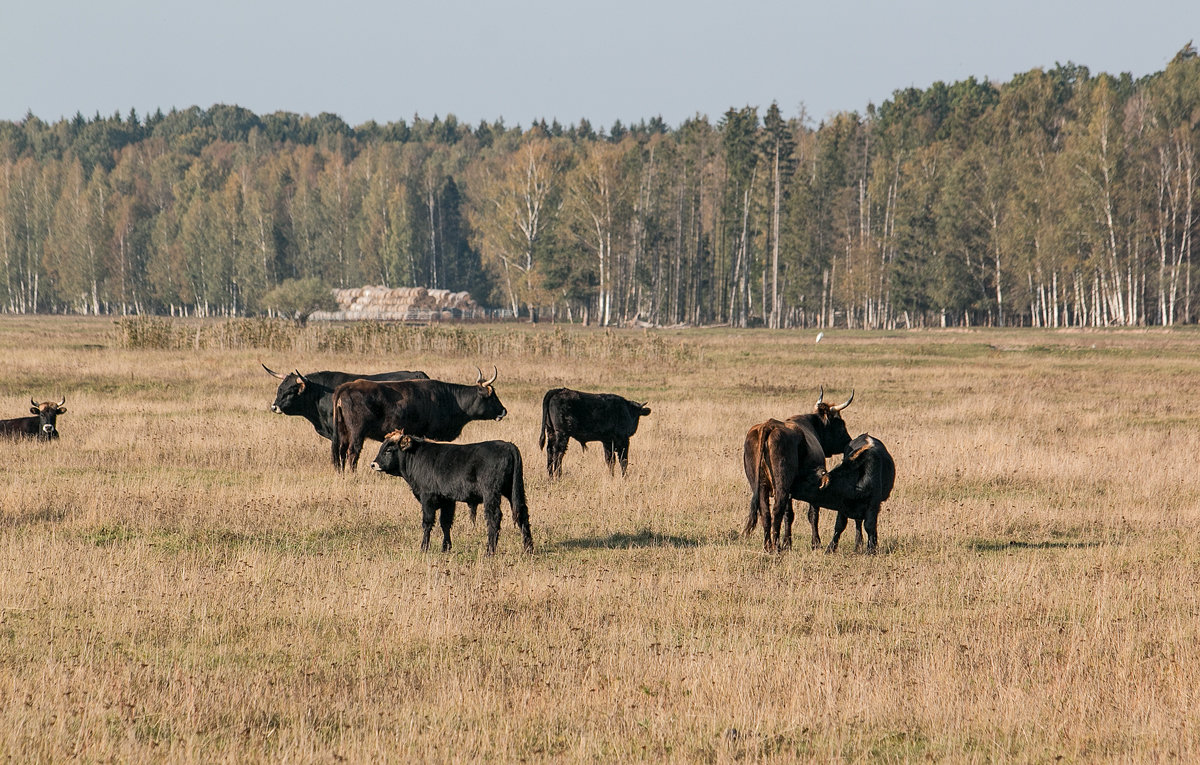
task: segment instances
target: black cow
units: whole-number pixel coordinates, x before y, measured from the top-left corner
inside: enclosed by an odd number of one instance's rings
[[[763,525],[764,549],[768,551],[791,548],[792,499],[797,481],[812,480],[824,469],[826,458],[842,452],[851,440],[840,412],[851,404],[854,394],[840,406],[823,403],[823,388],[811,414],[796,415],[784,421],[772,419],[750,428],[744,442],[744,468],[751,492],[749,513],[743,532],[748,535],[760,521]],[[820,546],[818,526],[819,511],[817,506],[809,503],[808,513],[812,534],[812,549]]]
[[[397,432],[388,433],[371,466],[373,470],[401,477],[407,482],[422,508],[423,533],[421,551],[427,551],[436,513],[440,510],[440,523],[443,533],[443,552],[451,550],[451,530],[457,501],[469,504],[473,522],[477,506],[482,502],[487,526],[487,555],[493,554],[497,545],[501,518],[501,497],[508,498],[515,525],[522,531],[524,551],[532,553],[533,547],[524,486],[521,453],[513,443],[497,440],[468,444],[438,443]]]
[[[501,419],[508,413],[496,395],[493,386],[497,373],[486,382],[477,367],[478,377],[475,385],[463,385],[434,380],[415,380],[391,383],[380,383],[367,380],[356,380],[342,384],[335,389],[333,406],[334,434],[331,445],[333,463],[339,471],[343,471],[348,461],[351,471],[355,471],[364,440],[368,438],[382,441],[387,433],[395,431],[442,441],[453,441],[471,420]]]
[[[310,422],[321,437],[332,440],[333,435],[332,416],[333,393],[337,386],[356,379],[365,379],[380,382],[419,379],[430,379],[424,371],[396,371],[369,375],[348,373],[336,371],[320,371],[305,375],[296,370],[286,375],[275,372],[263,364],[263,368],[280,382],[275,400],[270,409],[274,413],[301,416]]]
[[[15,437],[35,437],[40,440],[51,440],[60,438],[56,425],[56,419],[58,415],[66,413],[65,396],[59,403],[49,402],[38,403],[31,398],[31,416],[10,419],[0,420],[0,436]]]
[[[539,435],[539,448],[546,448],[548,473],[551,478],[561,475],[561,463],[570,439],[574,437],[585,451],[587,442],[599,441],[603,444],[605,461],[612,475],[614,471],[614,456],[619,461],[623,477],[627,469],[629,439],[637,430],[640,416],[650,415],[651,410],[643,403],[638,403],[614,394],[600,394],[586,393],[564,388],[548,390],[543,399],[541,431]]]
[[[864,432],[847,445],[842,462],[827,473],[820,471],[818,476],[809,476],[794,485],[793,498],[838,511],[834,534],[826,550],[830,554],[837,550],[839,539],[847,524],[848,518],[856,521],[856,552],[862,550],[864,525],[867,533],[866,553],[875,554],[877,546],[877,519],[882,503],[889,498],[895,482],[895,463],[884,443]]]

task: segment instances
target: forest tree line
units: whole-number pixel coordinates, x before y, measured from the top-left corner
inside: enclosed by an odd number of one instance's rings
[[[1200,60],[1190,43],[1162,71],[1144,77],[1098,74],[1072,64],[1028,71],[1003,84],[973,79],[902,90],[863,113],[838,113],[814,126],[804,113],[785,117],[777,106],[732,108],[714,122],[701,115],[672,128],[659,119],[596,130],[589,122],[508,127],[501,121],[461,124],[453,116],[352,127],[335,115],[257,114],[228,104],[155,113],[0,122],[0,311],[19,312],[254,316],[265,311],[264,296],[289,279],[318,279],[330,286],[420,286],[469,291],[477,300],[526,317],[605,324],[893,327],[967,325],[1105,326],[1195,323],[1200,309],[1192,256],[1200,211]]]

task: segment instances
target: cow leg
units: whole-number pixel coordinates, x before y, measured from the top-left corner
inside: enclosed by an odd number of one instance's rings
[[[833,536],[826,550],[827,553],[835,553],[837,549],[840,537],[847,525],[848,521],[848,515],[844,512],[838,512],[837,514]]]
[[[364,438],[360,435],[356,435],[350,442],[348,446],[348,451],[346,458],[351,472],[355,472],[360,455],[364,444]]]
[[[855,553],[862,552],[863,548],[863,519],[855,519],[856,531]]]
[[[604,451],[604,459],[610,473],[610,476],[614,475],[615,463],[615,457],[613,445],[608,442],[603,442],[602,444]]]
[[[552,479],[555,478],[555,457],[557,445],[557,434],[552,431],[549,436],[546,442],[546,462],[548,477]]]
[[[487,527],[487,537],[486,554],[490,555],[494,554],[498,541],[500,523],[501,519],[500,497],[497,493],[497,495],[487,498],[484,504],[484,511]]]
[[[438,497],[421,497],[422,519],[423,534],[420,548],[422,552],[427,552],[429,547],[431,531],[435,521],[437,510],[440,503]]]
[[[786,508],[781,528],[781,532],[779,540],[779,547],[781,551],[791,550],[792,546],[792,527],[794,519],[793,501],[789,501]]]
[[[871,508],[867,513],[863,524],[865,528],[867,536],[867,540],[866,553],[872,555],[877,553],[877,518],[880,508],[880,503],[873,503]]]
[[[554,452],[558,452],[558,433],[551,431],[546,441],[546,475],[554,478]]]
[[[629,441],[625,439],[614,444],[616,455],[620,465],[622,476],[626,477],[628,458],[628,451]]]
[[[447,499],[441,503],[439,519],[443,534],[443,543],[442,552],[448,552],[451,550],[451,529],[455,515],[456,505],[455,501]]]
[[[547,444],[547,467],[550,478],[561,477],[562,469],[561,467],[563,458],[569,444],[569,436],[555,432]]]
[[[789,492],[775,492],[775,501],[772,509],[771,518],[770,550],[775,551],[779,551],[780,530],[787,514],[791,512],[791,504],[792,500]]]
[[[820,548],[821,544],[818,525],[819,519],[819,507],[809,503],[807,512],[812,534],[811,543],[811,549],[816,550]]]
[[[524,553],[533,553],[533,545],[530,522],[529,521],[527,507],[522,513],[518,513],[517,509],[513,504],[510,497],[510,506],[516,523],[522,534],[523,546]]]
[[[340,473],[344,472],[345,462],[345,452],[346,442],[335,436],[331,441],[331,459],[336,471]]]
[[[758,522],[762,525],[764,536],[764,551],[769,553],[773,551],[771,532],[772,525],[771,516],[771,488],[764,483],[757,488],[757,503],[753,498],[751,504],[751,513],[757,513]],[[748,520],[747,527],[747,534],[751,528]]]

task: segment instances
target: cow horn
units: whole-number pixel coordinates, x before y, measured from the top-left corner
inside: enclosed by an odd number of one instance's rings
[[[300,373],[298,369],[295,369],[293,373],[297,378],[299,380],[303,382],[308,382],[304,375]]]
[[[38,402],[31,397],[31,405],[34,407],[38,407],[40,406]]]
[[[819,396],[815,405],[816,407],[820,407],[823,402],[823,384],[820,388]]]
[[[286,375],[281,374],[274,371],[267,367],[260,360],[260,363],[266,372],[277,379],[283,380],[286,379]]]
[[[483,382],[483,375],[481,369],[478,367],[476,367],[477,371],[477,377],[476,384],[480,386]]]
[[[62,408],[65,404],[65,395],[56,406],[58,408]]]
[[[841,411],[848,407],[853,400],[854,396],[854,391],[852,388],[852,392],[850,396],[843,404],[831,407],[832,411]]]
[[[494,364],[493,371],[493,376],[485,382],[481,383],[485,386],[489,386],[494,383],[498,376],[498,369]]]

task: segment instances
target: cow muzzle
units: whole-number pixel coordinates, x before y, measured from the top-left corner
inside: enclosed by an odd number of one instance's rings
[[[282,413],[281,409],[277,406],[278,405],[272,404],[270,408],[270,411],[274,413],[281,414],[283,414]]]
[[[500,412],[496,417],[496,421],[501,421],[507,414],[507,410],[505,409]]]
[[[370,465],[371,469],[377,472],[383,472],[382,468],[378,462],[373,461]]]

